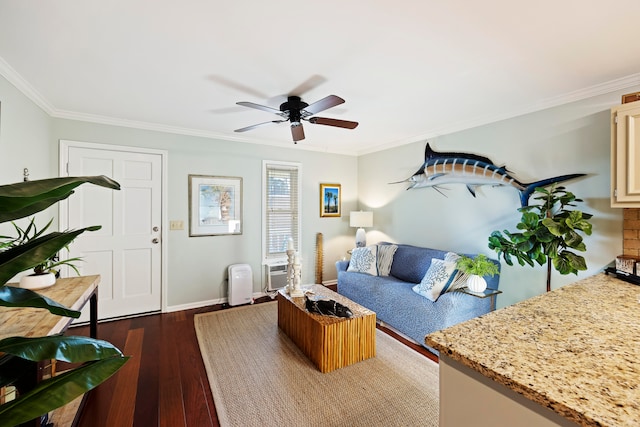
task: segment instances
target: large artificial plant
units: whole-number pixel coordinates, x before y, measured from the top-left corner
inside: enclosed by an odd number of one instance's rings
[[[53,359],[79,365],[74,369],[40,382],[31,390],[18,390],[18,397],[0,406],[0,426],[14,426],[39,417],[67,403],[103,382],[118,370],[128,359],[113,345],[105,341],[84,337],[55,335],[43,337],[11,337],[0,340],[0,352],[5,354],[4,363],[0,362],[0,388],[18,382],[29,364]],[[83,232],[99,230],[100,226],[91,226],[82,229],[42,234],[18,243],[8,241],[6,237],[0,243],[0,306],[13,307],[34,307],[44,309],[55,315],[76,318],[80,316],[80,312],[67,308],[50,299],[30,290],[6,285],[17,274],[31,269],[46,262]],[[89,183],[116,190],[120,188],[118,183],[104,176],[87,177],[69,177],[30,181],[0,186],[0,223],[9,222],[35,214],[70,196],[76,187],[85,183]],[[6,355],[15,356],[9,359]]]
[[[573,251],[586,252],[586,246],[580,233],[591,235],[592,231],[592,224],[588,221],[593,215],[577,210],[571,210],[575,203],[583,201],[563,187],[554,185],[550,189],[536,188],[534,194],[540,203],[519,208],[518,211],[522,213],[521,219],[516,228],[522,231],[512,233],[504,229],[504,235],[498,231],[494,231],[489,238],[489,248],[496,251],[508,265],[513,266],[513,256],[521,266],[527,265],[534,267],[535,263],[542,265],[547,264],[547,292],[551,290],[551,265],[562,275],[573,273],[587,269],[585,258]]]

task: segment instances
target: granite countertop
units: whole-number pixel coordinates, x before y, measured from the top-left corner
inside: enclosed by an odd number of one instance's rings
[[[443,354],[479,372],[489,378],[581,425],[588,426],[640,426],[640,286],[633,285],[602,273],[474,319],[428,335],[424,342]]]

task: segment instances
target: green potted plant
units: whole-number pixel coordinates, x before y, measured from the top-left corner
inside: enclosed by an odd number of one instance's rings
[[[43,381],[31,390],[19,390],[19,396],[15,399],[0,405],[0,426],[13,426],[35,419],[67,403],[103,382],[119,369],[128,359],[118,349],[108,342],[91,338],[55,335],[43,337],[10,337],[0,340],[0,351],[5,357],[12,356],[26,361],[37,362],[54,359],[80,365],[64,373]],[[0,306],[13,307],[33,307],[45,309],[55,315],[77,318],[81,313],[65,307],[31,290],[6,285],[17,274],[43,264],[51,266],[50,259],[83,232],[98,230],[101,226],[92,226],[76,230],[42,233],[20,242],[15,242],[13,238],[0,238]],[[30,181],[0,186],[0,223],[10,222],[33,215],[70,196],[76,187],[87,182],[116,190],[120,188],[118,183],[104,176],[91,177],[69,177]],[[0,388],[12,384],[20,372],[10,371],[5,364],[0,364]]]
[[[21,277],[20,282],[20,287],[35,290],[42,289],[53,285],[59,276],[59,272],[56,268],[63,265],[67,265],[73,269],[78,275],[80,274],[73,262],[80,261],[80,258],[73,258],[60,260],[57,253],[39,264],[33,267],[33,273]],[[22,245],[43,235],[51,225],[54,219],[51,219],[41,230],[38,230],[33,216],[25,228],[20,227],[16,222],[11,222],[16,232],[16,237],[0,236],[4,242],[2,246],[6,249]]]
[[[460,255],[456,262],[456,267],[459,271],[468,276],[466,283],[470,291],[475,292],[482,292],[486,289],[487,285],[486,281],[483,276],[493,276],[499,273],[499,268],[496,264],[483,254],[480,254],[473,258],[464,255]]]
[[[515,226],[521,232],[495,231],[489,236],[489,248],[496,251],[508,265],[513,266],[513,256],[521,266],[527,265],[531,266],[547,264],[547,292],[551,290],[551,268],[552,264],[559,273],[564,275],[588,269],[585,259],[573,251],[586,251],[586,246],[580,233],[591,236],[592,230],[592,225],[589,221],[592,215],[581,211],[568,209],[583,201],[563,187],[554,185],[548,190],[544,188],[536,188],[534,193],[539,204],[522,207],[517,210],[522,213],[520,222]]]

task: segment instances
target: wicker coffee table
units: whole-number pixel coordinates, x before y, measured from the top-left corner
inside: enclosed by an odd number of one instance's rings
[[[361,306],[321,285],[312,285],[302,287],[315,293],[309,297],[321,297],[321,299],[332,299],[350,308],[354,316],[350,318],[341,318],[310,313],[305,309],[305,297],[290,297],[284,290],[280,290],[277,296],[278,312],[278,326],[323,373],[329,372],[375,356],[376,350],[376,313]]]

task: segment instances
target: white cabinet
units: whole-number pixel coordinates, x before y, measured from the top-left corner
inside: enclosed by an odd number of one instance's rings
[[[611,207],[617,207],[640,208],[640,100],[618,106],[611,109]]]

